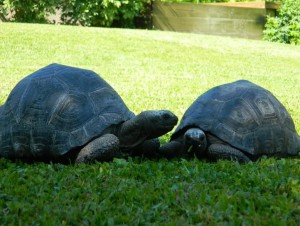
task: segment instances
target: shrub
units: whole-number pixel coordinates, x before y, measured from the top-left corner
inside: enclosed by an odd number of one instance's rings
[[[149,26],[151,13],[151,0],[118,0],[52,0],[48,1],[32,0],[0,0],[0,19],[8,21],[25,22],[44,23],[48,22],[47,17],[48,14],[54,14],[56,9],[60,9],[62,13],[61,18],[63,24],[79,24],[85,26],[123,27],[132,28]]]
[[[42,23],[46,23],[47,21],[47,14],[54,13],[55,10],[56,0],[41,1],[37,0],[3,0],[1,1],[0,2],[0,18],[1,20],[10,21],[23,22]]]
[[[63,23],[68,24],[79,24],[85,26],[117,27],[124,27],[131,28],[136,27],[135,20],[137,18],[145,16],[144,12],[146,7],[149,7],[151,1],[149,0],[135,1],[137,0],[121,0],[123,1],[105,0],[100,1],[98,0],[66,0],[61,4],[62,12],[62,19]]]
[[[275,42],[286,43],[291,44],[300,45],[300,0],[283,0],[281,8],[280,7],[278,16],[274,17],[268,17],[264,32],[264,40]]]

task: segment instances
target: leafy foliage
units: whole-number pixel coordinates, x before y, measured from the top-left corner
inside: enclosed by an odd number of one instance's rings
[[[142,15],[143,10],[150,4],[150,0],[137,1],[135,0],[118,1],[104,0],[101,1],[97,0],[80,0],[82,1],[74,0],[66,0],[62,5],[62,18],[65,24],[80,24],[86,26],[116,27],[126,27],[124,28],[136,27],[135,18],[141,17],[146,15]]]
[[[43,23],[47,22],[47,15],[56,13],[58,9],[61,13],[60,15],[63,24],[79,24],[85,26],[121,27],[133,28],[141,26],[145,27],[149,26],[151,5],[151,0],[145,0],[140,1],[134,0],[83,0],[53,0],[49,1],[29,0],[20,1],[18,0],[4,0],[0,5],[0,11],[1,19],[4,20],[20,22],[28,22]]]
[[[265,40],[276,42],[300,45],[300,0],[283,0],[281,8],[279,10],[279,15],[275,17],[268,17],[267,22],[265,26],[264,37]]]
[[[48,13],[54,13],[54,7],[56,4],[57,0],[42,1],[32,0],[4,0],[0,2],[0,15],[1,13],[0,19],[5,20],[9,20],[20,22],[27,22],[46,23],[47,21],[46,17]],[[10,17],[9,18],[6,16],[10,15]]]

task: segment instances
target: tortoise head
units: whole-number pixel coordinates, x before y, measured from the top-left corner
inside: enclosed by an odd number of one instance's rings
[[[189,128],[184,134],[184,140],[185,146],[188,152],[192,151],[194,153],[198,156],[199,154],[199,158],[203,154],[207,147],[207,140],[206,135],[203,130],[202,130],[198,128]]]
[[[167,110],[159,110],[157,111],[151,110],[147,111],[143,111],[138,115],[127,121],[122,124],[119,132],[120,148],[124,150],[133,148],[145,141],[150,139],[159,137],[172,130],[177,123],[179,119],[173,113]]]
[[[147,110],[149,111],[144,111],[140,113],[137,117],[140,117],[140,121],[141,125],[144,129],[144,130],[147,134],[148,138],[155,138],[163,135],[172,130],[177,123],[178,121],[178,117],[168,110],[156,110],[158,111],[152,110]]]

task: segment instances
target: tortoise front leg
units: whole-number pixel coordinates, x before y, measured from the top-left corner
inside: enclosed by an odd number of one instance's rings
[[[158,157],[158,152],[160,145],[159,139],[158,138],[154,138],[152,139],[146,140],[142,143],[136,147],[131,150],[133,156],[142,156],[147,158],[151,158]]]
[[[75,163],[88,163],[92,162],[96,160],[101,161],[109,161],[119,154],[119,140],[115,135],[111,134],[107,134],[93,140],[84,147],[79,153],[75,161]]]
[[[184,143],[182,138],[180,139],[176,139],[169,142],[165,144],[159,148],[159,154],[166,158],[183,157],[187,157],[188,154],[185,149],[186,149],[186,147]]]
[[[230,160],[236,160],[240,162],[241,163],[246,163],[251,161],[247,156],[237,149],[233,148],[233,147],[223,144],[214,144],[210,145],[207,152],[208,158],[212,159],[213,160],[221,159]]]

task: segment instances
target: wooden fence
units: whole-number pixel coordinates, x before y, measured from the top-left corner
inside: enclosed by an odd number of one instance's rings
[[[178,3],[171,3],[156,1],[153,4],[153,25],[155,29],[162,30],[184,32],[189,32],[206,34],[217,35],[255,39],[261,39],[263,35],[263,31],[267,14],[271,15],[275,15],[276,7],[262,7],[258,8],[226,6],[222,5],[208,4]]]

